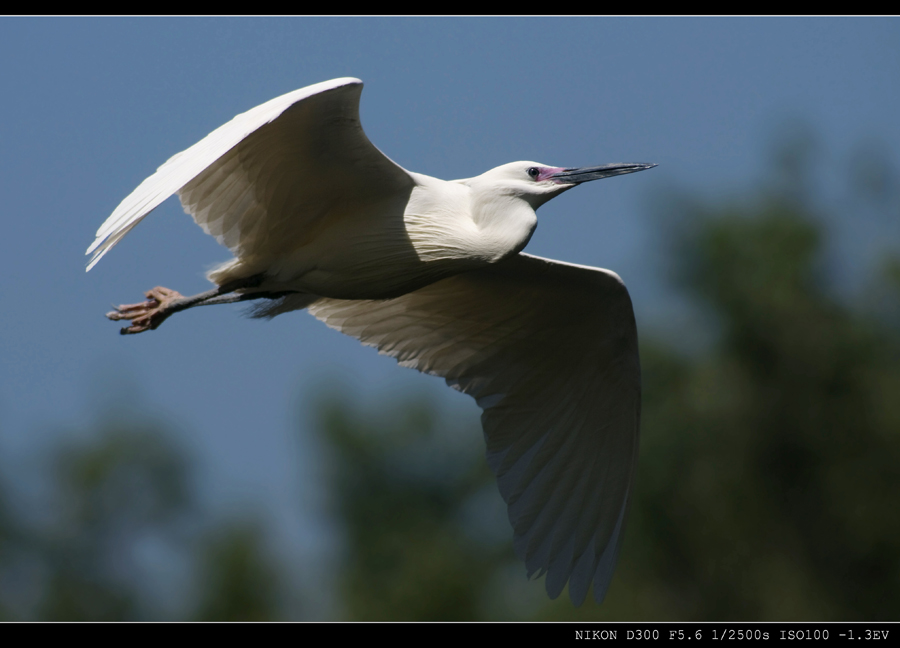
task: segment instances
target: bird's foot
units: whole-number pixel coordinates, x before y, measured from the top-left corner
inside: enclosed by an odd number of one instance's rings
[[[105,315],[110,319],[115,321],[124,320],[129,320],[132,325],[119,330],[122,335],[134,334],[158,328],[165,319],[176,311],[172,308],[177,302],[185,298],[176,291],[162,287],[157,287],[145,293],[147,301],[135,304],[123,305],[117,307]]]

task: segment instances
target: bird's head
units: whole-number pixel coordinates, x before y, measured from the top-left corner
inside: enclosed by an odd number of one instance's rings
[[[466,180],[466,184],[483,191],[487,191],[500,195],[510,195],[520,197],[525,200],[535,209],[557,195],[579,184],[590,181],[640,171],[654,167],[657,164],[639,163],[617,163],[588,167],[571,168],[555,167],[529,161],[519,161],[510,163],[494,168],[479,176]]]

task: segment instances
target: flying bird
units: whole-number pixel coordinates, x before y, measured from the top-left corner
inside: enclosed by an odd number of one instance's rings
[[[120,332],[131,335],[154,329],[174,313],[197,306],[255,300],[254,316],[267,317],[305,308],[323,322],[411,368],[446,379],[448,385],[475,398],[481,410],[489,465],[498,481],[514,532],[514,549],[526,565],[528,577],[546,575],[546,590],[555,599],[567,585],[573,604],[581,606],[592,583],[595,600],[602,602],[612,577],[633,486],[638,452],[641,388],[637,333],[631,300],[621,278],[609,270],[565,263],[522,253],[537,225],[535,210],[550,199],[583,182],[649,169],[655,164],[612,164],[574,169],[527,161],[509,163],[468,179],[445,181],[403,169],[368,141],[358,118],[362,81],[344,77],[289,92],[237,116],[188,149],[173,156],[123,200],[97,232],[88,271],[155,207],[174,193],[197,224],[233,253],[234,258],[207,273],[215,288],[188,298],[161,286],[148,291],[144,302],[120,306],[106,316],[131,323]]]

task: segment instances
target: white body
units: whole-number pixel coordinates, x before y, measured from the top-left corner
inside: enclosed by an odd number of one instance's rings
[[[571,600],[580,605],[593,581],[595,599],[602,600],[611,579],[636,466],[640,415],[640,373],[634,315],[626,289],[615,273],[521,254],[537,223],[535,208],[574,185],[552,180],[554,168],[527,161],[504,165],[474,178],[449,182],[403,170],[367,140],[357,116],[362,82],[347,78],[317,84],[279,97],[238,116],[190,148],[170,159],[123,201],[97,232],[89,269],[134,226],[167,197],[177,192],[186,210],[203,229],[232,251],[236,258],[208,273],[215,284],[261,275],[263,283],[245,292],[293,292],[263,311],[269,316],[304,307],[325,323],[420,371],[443,377],[453,387],[473,396],[481,408],[489,461],[508,507],[518,553],[525,561],[530,574],[547,572],[547,593],[556,598],[568,581]]]

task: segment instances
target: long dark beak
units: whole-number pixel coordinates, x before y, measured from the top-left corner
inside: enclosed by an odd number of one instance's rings
[[[574,168],[569,168],[550,176],[555,182],[562,184],[578,184],[589,181],[606,178],[619,175],[627,174],[652,168],[658,165],[650,163],[615,163],[597,166]]]

